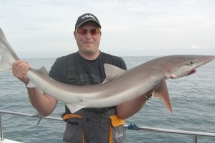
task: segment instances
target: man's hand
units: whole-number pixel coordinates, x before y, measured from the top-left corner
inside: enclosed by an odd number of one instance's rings
[[[18,79],[26,84],[30,81],[29,80],[27,77],[27,72],[30,68],[30,65],[25,61],[19,60],[15,62],[14,61],[12,68],[12,72],[14,76],[18,78]]]

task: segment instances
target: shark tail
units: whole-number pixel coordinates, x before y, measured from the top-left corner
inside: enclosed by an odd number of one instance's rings
[[[19,60],[18,56],[16,54],[8,42],[1,28],[0,29],[0,72],[2,71],[6,71],[11,69],[13,64],[16,60]]]

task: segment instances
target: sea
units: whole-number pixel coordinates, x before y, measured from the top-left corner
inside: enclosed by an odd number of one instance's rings
[[[138,113],[125,120],[126,124],[135,124],[139,126],[177,130],[182,130],[215,133],[215,60],[207,64],[198,68],[195,74],[178,79],[167,79],[167,85],[169,90],[170,98],[172,105],[173,111],[171,114],[161,100],[155,97],[148,101]],[[38,126],[37,123],[39,119],[35,118],[2,113],[2,121],[4,138],[18,141],[26,143],[62,143],[63,132],[64,132],[66,123],[63,121],[51,120],[43,119]],[[14,77],[11,71],[0,72],[0,110],[32,114],[37,114],[37,111],[32,106],[29,101],[26,88],[24,84]],[[193,143],[193,135],[184,135],[172,134],[134,130],[126,130],[126,143]],[[123,58],[125,61],[128,69],[129,69],[157,57],[148,56],[133,57],[129,56]],[[32,68],[38,68],[45,66],[49,72],[49,70],[56,59],[33,59],[23,59],[28,62],[29,62]],[[64,111],[64,103],[59,102],[55,110],[50,116],[59,118]],[[198,143],[215,143],[215,137],[210,137],[198,136]]]

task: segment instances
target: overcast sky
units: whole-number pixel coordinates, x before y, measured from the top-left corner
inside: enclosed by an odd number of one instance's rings
[[[0,0],[0,26],[4,32],[9,43],[20,58],[42,58],[59,57],[77,51],[77,46],[73,36],[74,26],[78,16],[88,12],[95,14],[98,18],[102,26],[102,35],[100,49],[102,51],[119,56],[143,56],[181,54],[210,54],[215,55],[215,0],[44,0]]]

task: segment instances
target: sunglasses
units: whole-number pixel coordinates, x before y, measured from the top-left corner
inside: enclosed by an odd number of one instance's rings
[[[89,31],[91,35],[96,35],[100,33],[100,29],[99,28],[95,29],[91,29],[89,30],[81,28],[77,28],[79,29],[76,29],[76,32],[83,35],[87,34],[88,30]]]

